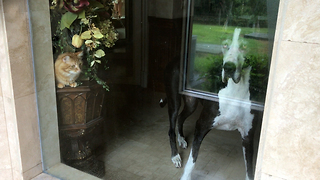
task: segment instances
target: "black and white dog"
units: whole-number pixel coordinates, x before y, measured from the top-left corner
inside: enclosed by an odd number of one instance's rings
[[[201,114],[196,123],[193,142],[189,157],[184,170],[181,180],[191,180],[191,173],[195,165],[202,140],[211,129],[228,130],[237,130],[241,133],[244,158],[246,166],[246,179],[252,180],[254,175],[253,170],[253,138],[255,126],[254,120],[254,115],[251,110],[251,105],[249,87],[249,83],[251,67],[243,68],[244,62],[244,56],[239,47],[240,43],[239,38],[241,30],[237,28],[234,32],[231,44],[225,44],[223,47],[223,58],[222,81],[228,84],[226,87],[220,90],[218,94],[219,98],[219,102],[215,102],[206,100],[201,100],[203,107]],[[170,123],[169,135],[172,154],[171,155],[171,159],[176,167],[181,167],[181,158],[178,152],[176,144],[176,137],[182,149],[188,147],[183,134],[183,124],[186,118],[192,114],[197,107],[198,99],[193,97],[179,95],[179,74],[180,70],[178,61],[174,61],[169,63],[165,71],[165,83],[169,117]],[[181,96],[184,100],[184,107],[181,113],[178,116],[178,112],[181,104]],[[178,136],[177,138],[175,132],[176,122],[178,122]]]

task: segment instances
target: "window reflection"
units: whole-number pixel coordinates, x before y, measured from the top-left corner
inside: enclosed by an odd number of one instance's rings
[[[112,14],[113,19],[117,19],[119,24],[117,28],[116,29],[119,35],[118,38],[121,39],[125,39],[126,37],[126,32],[125,21],[126,17],[125,8],[125,0],[114,0],[113,3],[114,6],[113,11],[113,16]]]
[[[200,92],[210,96],[215,96],[226,84],[222,82],[221,76],[223,61],[223,50],[225,46],[230,46],[235,28],[241,28],[241,32],[239,38],[239,50],[244,57],[244,67],[252,66],[250,77],[250,91],[251,99],[259,103],[263,103],[265,96],[268,79],[269,67],[271,56],[271,52],[270,48],[272,48],[274,28],[275,21],[273,17],[277,16],[276,11],[268,14],[268,9],[278,9],[278,3],[271,4],[268,0],[209,0],[194,0],[193,4],[193,8],[189,9],[189,13],[193,15],[189,17],[190,27],[190,33],[187,38],[189,43],[188,46],[189,59],[187,61],[186,76],[184,84],[184,90],[188,90],[192,92]]]
[[[114,0],[113,2],[114,6],[113,17],[118,18],[125,18],[125,0]]]

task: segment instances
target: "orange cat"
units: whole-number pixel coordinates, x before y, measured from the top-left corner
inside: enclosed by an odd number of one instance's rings
[[[81,72],[82,64],[82,60],[83,52],[81,51],[82,52],[78,52],[72,53],[73,52],[65,53],[59,55],[55,62],[55,73],[56,83],[58,88],[62,88],[68,85],[72,87],[76,87],[77,85],[76,81],[79,76]]]

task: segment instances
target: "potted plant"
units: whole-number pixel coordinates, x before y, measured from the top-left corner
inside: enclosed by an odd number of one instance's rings
[[[82,79],[89,79],[94,81],[103,86],[104,89],[109,90],[107,83],[98,76],[98,71],[102,66],[104,70],[108,69],[107,62],[105,55],[105,51],[114,46],[118,35],[111,21],[111,17],[113,9],[113,4],[111,0],[51,0],[51,16],[53,36],[53,45],[56,56],[65,52],[72,52],[83,51],[85,55],[83,59],[84,63],[82,69]],[[80,80],[78,84],[82,85]]]
[[[102,135],[104,118],[101,113],[103,108],[105,92],[109,90],[107,83],[97,75],[100,69],[107,70],[107,58],[105,57],[106,51],[113,46],[117,40],[117,33],[114,28],[110,19],[113,11],[113,4],[111,0],[50,0],[51,18],[51,26],[52,30],[54,59],[59,55],[68,52],[78,52],[82,51],[84,55],[82,56],[83,65],[81,71],[82,77],[77,80],[77,87],[71,87],[57,88],[57,102],[59,126],[61,157],[63,162],[66,164],[99,177],[104,176],[104,164],[96,160],[93,150],[104,142],[98,137]]]

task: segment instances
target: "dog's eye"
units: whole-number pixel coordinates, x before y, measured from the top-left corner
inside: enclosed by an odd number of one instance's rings
[[[226,41],[225,39],[222,43],[222,45],[223,49],[227,49],[227,51],[230,47],[231,42],[230,41],[228,38]]]
[[[241,41],[240,48],[244,50],[247,49],[248,46],[246,45],[248,45],[246,41],[242,40],[241,39],[240,43]]]

